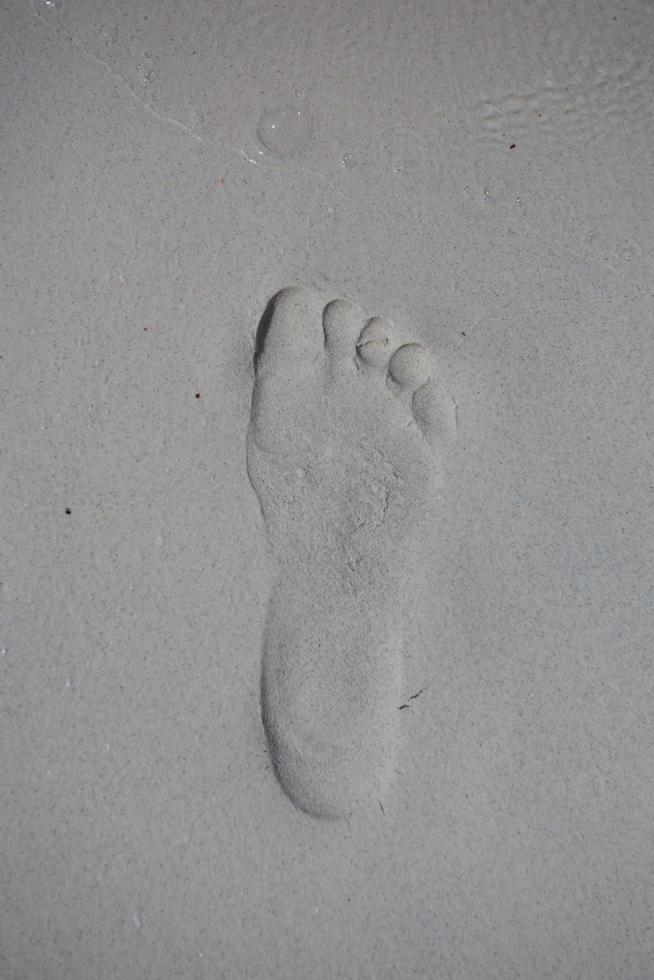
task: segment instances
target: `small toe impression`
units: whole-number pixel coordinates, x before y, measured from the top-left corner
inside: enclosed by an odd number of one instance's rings
[[[393,345],[390,324],[386,321],[379,317],[373,317],[368,322],[361,333],[357,342],[357,351],[360,358],[369,365],[379,368],[383,368],[387,365]]]
[[[363,316],[360,310],[352,303],[343,299],[337,299],[327,304],[323,312],[323,323],[325,347],[332,356],[352,358],[354,354],[355,342],[361,328]]]
[[[445,439],[449,440],[455,438],[456,432],[456,407],[454,401],[450,398],[443,398],[438,389],[435,381],[431,380],[414,391],[412,398],[412,409],[416,422],[428,441],[433,443]]]
[[[412,343],[401,346],[394,354],[389,365],[389,373],[392,379],[403,387],[414,390],[425,384],[431,378],[431,370],[430,357],[425,348],[418,344]]]

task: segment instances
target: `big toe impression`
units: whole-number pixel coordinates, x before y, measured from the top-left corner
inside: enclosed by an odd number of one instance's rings
[[[267,321],[262,328],[262,335],[258,342],[263,363],[282,360],[292,363],[315,360],[322,348],[322,331],[321,327],[322,299],[317,293],[305,288],[290,287],[282,290],[272,299],[267,316]]]

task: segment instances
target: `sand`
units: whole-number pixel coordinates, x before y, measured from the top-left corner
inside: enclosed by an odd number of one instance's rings
[[[133,3],[27,2],[1,5],[0,215],[2,449],[0,702],[0,979],[184,978],[563,978],[645,980],[654,972],[652,493],[652,246],[654,103],[652,8],[646,3],[477,4]],[[282,457],[299,432],[313,454],[327,431],[339,465],[322,466],[316,495],[257,482],[250,465],[257,330],[270,299],[286,286],[393,324],[393,341],[360,370],[371,396],[342,384],[337,400],[327,396],[333,353],[322,353],[321,388],[291,356],[283,394],[263,403]],[[418,443],[396,441],[401,409],[411,432],[432,409],[413,402],[383,360],[407,342],[425,350],[443,425],[430,432],[427,481],[407,482],[401,521],[387,524],[380,502]],[[275,755],[265,708],[267,650],[295,690],[310,691],[320,752]],[[327,589],[321,574],[345,543],[332,516],[364,507],[361,588],[346,588],[341,560]],[[364,431],[382,439],[381,454],[349,455]],[[296,696],[277,705],[283,741],[298,711]],[[331,661],[309,657],[318,627],[328,631]],[[301,338],[312,337],[309,317],[297,316]],[[299,514],[290,546],[289,498]],[[292,651],[308,665],[303,687]],[[361,429],[343,421],[358,406]],[[415,365],[397,373],[409,389]]]

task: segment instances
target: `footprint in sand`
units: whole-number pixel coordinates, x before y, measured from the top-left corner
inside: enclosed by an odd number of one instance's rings
[[[299,808],[317,817],[337,818],[383,798],[393,772],[398,732],[402,661],[403,597],[418,560],[417,545],[438,464],[436,445],[448,431],[446,416],[432,373],[430,355],[420,344],[396,342],[393,325],[377,317],[370,319],[345,299],[328,302],[309,289],[285,289],[272,299],[261,322],[257,339],[256,374],[247,447],[248,473],[258,496],[278,574],[270,600],[264,638],[261,694],[262,716],[276,772],[284,791]]]

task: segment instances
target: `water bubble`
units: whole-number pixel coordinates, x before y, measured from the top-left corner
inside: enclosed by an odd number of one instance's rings
[[[46,7],[50,9],[58,9],[62,7],[62,0],[44,0]]]
[[[313,131],[313,123],[310,114],[290,105],[284,105],[268,109],[263,113],[257,125],[257,136],[262,145],[272,153],[283,159],[296,155],[304,151],[308,145]]]
[[[356,164],[356,158],[352,152],[348,152],[343,155],[340,165],[343,169],[352,169]]]
[[[67,675],[65,679],[64,685],[66,689],[72,690],[74,685],[73,684],[73,680],[71,675]]]
[[[7,652],[7,648],[5,647],[4,647],[0,649],[0,656],[4,657],[5,656]]]
[[[154,63],[153,56],[146,52],[141,61],[137,66],[137,71],[139,76],[143,82],[150,82],[154,77]]]
[[[132,919],[133,923],[136,929],[140,929],[142,924],[140,915],[138,911],[133,913]]]

